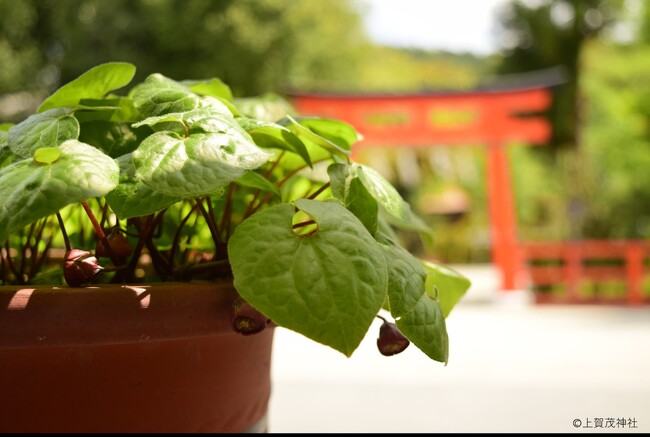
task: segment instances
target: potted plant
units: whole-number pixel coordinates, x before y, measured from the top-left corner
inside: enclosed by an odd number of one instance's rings
[[[31,117],[15,125],[3,124],[0,133],[0,303],[0,390],[5,401],[0,414],[0,429],[5,432],[179,432],[264,430],[264,417],[270,392],[269,369],[273,325],[286,327],[350,356],[364,337],[375,317],[384,319],[377,343],[383,355],[398,353],[411,342],[434,360],[447,363],[448,345],[445,318],[470,283],[451,269],[417,259],[399,244],[393,227],[429,232],[390,183],[373,170],[350,159],[351,146],[361,137],[352,127],[338,120],[294,116],[285,102],[276,97],[234,99],[228,87],[218,79],[178,81],[154,73],[122,95],[113,93],[131,83],[136,67],[127,63],[100,64],[51,94]]]

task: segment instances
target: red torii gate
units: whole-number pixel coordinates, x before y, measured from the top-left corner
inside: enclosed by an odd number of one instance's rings
[[[547,110],[551,103],[551,95],[547,85],[522,88],[463,92],[411,94],[405,95],[344,95],[297,93],[292,94],[294,104],[300,113],[336,118],[348,122],[364,135],[364,140],[357,146],[428,147],[439,145],[468,144],[484,144],[487,148],[487,180],[492,253],[492,260],[501,270],[503,290],[517,289],[517,274],[522,266],[522,257],[518,246],[515,210],[506,147],[511,143],[543,144],[549,140],[551,133],[550,125],[543,117],[529,115]]]

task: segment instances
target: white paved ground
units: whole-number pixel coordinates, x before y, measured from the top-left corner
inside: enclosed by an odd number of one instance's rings
[[[269,414],[270,432],[281,433],[356,433],[417,433],[490,432],[495,433],[650,432],[650,308],[567,306],[540,307],[528,304],[525,295],[517,294],[504,298],[497,292],[494,271],[488,267],[459,267],[476,282],[466,300],[453,311],[447,321],[451,344],[449,365],[445,367],[428,359],[413,346],[400,355],[386,358],[377,353],[375,342],[379,324],[375,324],[369,335],[350,359],[326,347],[318,345],[292,332],[282,329],[276,331],[273,364],[273,392]],[[627,426],[629,418],[637,428]]]

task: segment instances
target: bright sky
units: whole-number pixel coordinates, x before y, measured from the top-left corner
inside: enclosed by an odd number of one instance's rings
[[[493,53],[497,50],[496,43],[493,33],[496,24],[495,13],[497,8],[509,0],[357,0],[365,11],[365,23],[367,31],[371,38],[379,43],[394,46],[457,51],[469,51],[481,54]]]

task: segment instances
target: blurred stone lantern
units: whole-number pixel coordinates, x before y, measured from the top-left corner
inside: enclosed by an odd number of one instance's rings
[[[452,223],[457,222],[464,218],[469,211],[471,204],[471,199],[467,192],[459,185],[448,184],[435,191],[423,194],[418,201],[418,210],[422,215],[439,216]]]

